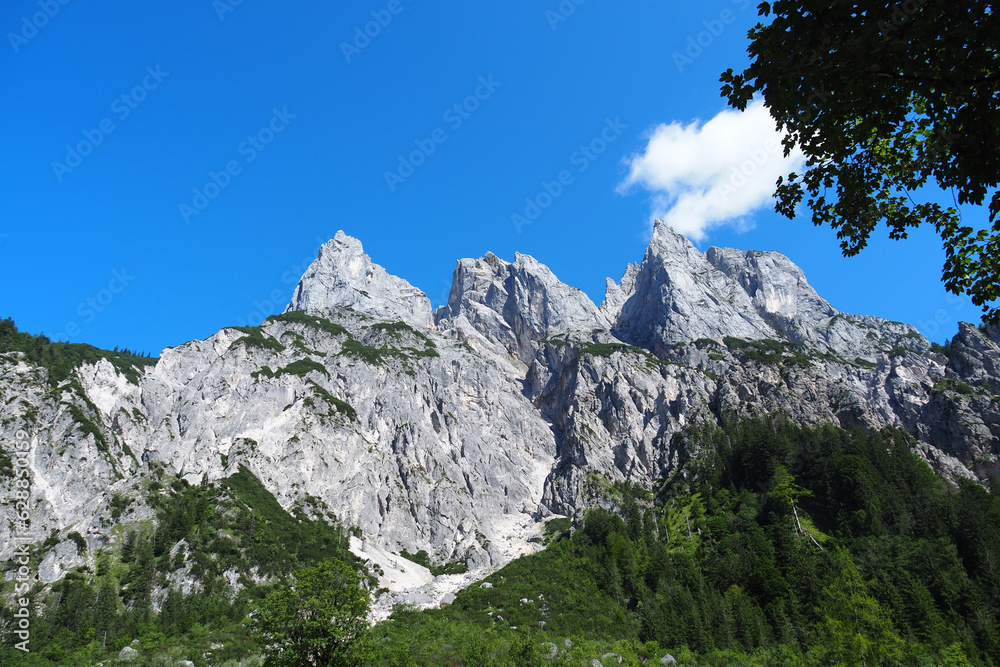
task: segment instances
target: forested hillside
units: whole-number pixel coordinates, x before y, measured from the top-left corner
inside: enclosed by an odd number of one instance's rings
[[[848,665],[992,665],[1000,661],[1000,500],[975,483],[948,486],[908,449],[909,437],[895,429],[868,434],[827,427],[804,429],[779,419],[760,419],[699,432],[703,460],[690,465],[655,493],[622,485],[608,487],[596,480],[610,503],[590,510],[576,526],[560,520],[549,523],[549,546],[543,553],[516,561],[487,580],[492,586],[466,589],[449,608],[425,613],[402,613],[373,632],[398,664],[549,664],[546,655],[572,665],[617,652],[631,665],[671,653],[682,665],[745,665],[841,664]]]
[[[49,587],[36,584],[27,596],[39,603],[31,628],[30,654],[12,649],[10,605],[4,608],[4,641],[0,650],[0,664],[57,665],[93,664],[116,657],[125,646],[135,647],[146,664],[173,664],[173,659],[188,658],[199,664],[223,664],[227,659],[252,657],[258,653],[243,624],[270,591],[289,586],[292,571],[334,558],[362,569],[347,549],[349,536],[318,503],[303,503],[287,513],[253,475],[245,470],[216,484],[193,486],[164,472],[164,466],[154,466],[143,488],[156,512],[155,519],[120,527],[110,548],[91,555],[94,567],[80,567]],[[128,511],[128,501],[119,497],[117,511]],[[5,581],[4,593],[11,594],[15,582]],[[78,548],[85,550],[87,542],[78,535]]]
[[[133,352],[127,349],[110,351],[100,349],[88,344],[60,342],[53,341],[43,334],[36,335],[20,331],[12,318],[0,320],[0,353],[11,352],[23,353],[25,361],[48,370],[50,384],[54,386],[71,375],[74,369],[85,363],[95,363],[101,359],[105,359],[114,365],[116,369],[134,382],[137,376],[143,368],[155,364],[158,359],[147,354]]]

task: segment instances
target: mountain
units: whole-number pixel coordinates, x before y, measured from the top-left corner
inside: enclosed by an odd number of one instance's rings
[[[448,303],[433,311],[423,292],[374,263],[357,240],[339,232],[320,252],[299,283],[287,309],[256,327],[227,327],[208,338],[165,350],[154,365],[124,368],[105,358],[83,362],[62,380],[24,351],[0,352],[0,439],[9,458],[18,429],[30,433],[31,527],[41,550],[40,580],[53,583],[105,545],[121,545],[123,526],[151,520],[157,515],[147,492],[151,471],[166,471],[192,485],[225,480],[249,470],[285,509],[320,502],[355,533],[351,549],[381,567],[382,613],[399,600],[426,606],[539,546],[545,519],[580,516],[602,484],[626,481],[654,489],[700,455],[692,429],[741,417],[779,413],[804,426],[824,424],[874,431],[890,425],[904,429],[913,437],[912,449],[946,479],[986,479],[997,472],[1000,438],[1000,329],[964,325],[948,347],[933,346],[911,326],[874,317],[840,313],[811,288],[801,270],[780,253],[711,248],[705,253],[659,222],[641,264],[630,264],[619,283],[610,280],[600,307],[527,254],[508,262],[493,255],[457,261]],[[1,522],[2,560],[13,555],[12,521]],[[434,577],[428,568],[464,562],[470,572]],[[3,503],[4,519],[14,519],[14,495],[8,490]],[[69,534],[84,536],[90,550],[80,553]],[[424,565],[401,555],[428,552]]]
[[[286,312],[295,311],[322,312],[340,308],[353,308],[381,319],[404,321],[418,327],[427,327],[432,321],[430,301],[423,292],[402,279],[388,274],[383,267],[373,263],[364,251],[360,241],[339,231],[331,241],[321,246],[318,258],[307,270],[298,284]]]

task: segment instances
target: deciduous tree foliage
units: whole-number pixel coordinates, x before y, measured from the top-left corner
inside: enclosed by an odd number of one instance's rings
[[[317,566],[295,572],[295,582],[291,588],[279,588],[268,595],[249,621],[250,630],[265,654],[267,665],[296,667],[310,665],[328,667],[356,665],[362,661],[363,643],[362,638],[368,626],[369,596],[355,570],[338,560],[332,559]]]
[[[815,224],[836,228],[844,254],[851,257],[864,248],[874,228],[885,221],[892,239],[905,239],[909,230],[924,223],[933,224],[943,241],[946,257],[942,278],[950,292],[969,294],[991,320],[1000,316],[995,300],[1000,296],[1000,153],[1000,24],[992,3],[983,0],[823,2],[815,0],[781,0],[759,4],[760,15],[772,18],[769,24],[760,23],[749,32],[751,64],[742,74],[729,69],[721,76],[723,94],[731,106],[742,110],[759,94],[785,136],[786,155],[797,144],[807,158],[805,173],[778,180],[776,210],[790,218],[805,197]],[[925,200],[919,190],[930,183],[951,191],[956,205],[989,203],[991,228],[976,229],[964,223],[958,209]]]

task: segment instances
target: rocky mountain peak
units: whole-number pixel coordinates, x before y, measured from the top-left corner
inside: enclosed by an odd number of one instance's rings
[[[534,342],[560,334],[577,331],[608,330],[609,322],[584,292],[559,280],[548,267],[529,255],[517,253],[513,263],[505,261],[488,252],[483,258],[458,260],[448,304],[435,311],[436,324],[441,328],[462,330],[465,325],[474,329],[491,343],[498,344],[527,363],[534,358]]]
[[[321,313],[340,307],[347,307],[377,318],[403,321],[418,327],[426,327],[432,324],[430,301],[424,293],[402,278],[388,274],[383,267],[372,262],[358,239],[338,231],[334,238],[322,246],[318,257],[310,266],[302,277],[286,311],[307,311]]]
[[[686,236],[676,231],[661,219],[656,219],[654,223],[653,231],[650,242],[647,248],[647,255],[654,254],[664,257],[673,257],[677,262],[682,258],[691,262],[696,262],[704,256]]]
[[[692,243],[661,220],[657,219],[651,240],[642,263],[636,271],[630,268],[622,282],[623,286],[630,285],[630,290],[612,293],[606,303],[605,314],[611,318],[616,332],[631,342],[659,347],[705,338],[721,338],[727,336],[754,339],[773,337],[774,333],[756,311],[746,292],[725,274],[710,263]]]
[[[702,254],[689,240],[658,219],[641,266],[630,265],[619,285],[609,279],[606,298],[600,309],[612,324],[615,334],[635,344],[659,349],[704,338],[721,340],[727,337],[749,340],[772,339],[795,343],[850,359],[861,358],[872,361],[885,352],[901,347],[919,350],[928,349],[929,343],[911,326],[872,317],[842,314],[811,287],[801,269],[782,253],[712,247]]]
[[[381,585],[399,594],[421,583],[401,575],[402,552],[428,551],[437,563],[466,559],[471,581],[539,543],[537,518],[555,514],[578,515],[590,505],[593,476],[658,488],[691,456],[689,428],[738,416],[782,414],[803,425],[832,424],[876,430],[889,426],[904,428],[917,440],[915,451],[950,478],[994,475],[1000,464],[1000,329],[964,325],[950,346],[935,351],[912,327],[873,317],[842,314],[818,295],[792,260],[778,253],[711,248],[705,253],[660,222],[640,264],[630,264],[619,284],[611,280],[601,309],[533,257],[517,253],[511,263],[491,254],[457,261],[448,303],[432,313],[438,329],[430,332],[431,310],[426,295],[372,262],[359,241],[339,231],[302,277],[288,310],[308,310],[319,317],[272,318],[252,330],[233,327],[164,352],[155,365],[130,377],[107,359],[81,366],[57,391],[23,352],[0,353],[0,443],[13,443],[22,424],[37,424],[31,447],[34,490],[30,525],[38,528],[38,542],[57,530],[66,544],[48,552],[38,574],[49,583],[86,558],[66,535],[79,531],[93,545],[107,544],[123,533],[108,521],[113,497],[127,494],[135,506],[118,523],[153,520],[143,479],[166,471],[193,484],[250,471],[285,508],[315,495],[344,523],[364,531],[363,554],[386,569]],[[13,504],[0,527],[0,559],[12,553]],[[399,602],[437,604],[440,578],[417,597],[391,598]]]
[[[757,313],[776,332],[773,336],[852,359],[859,358],[873,360],[880,354],[899,346],[921,350],[929,348],[929,343],[911,326],[874,317],[852,315],[841,313],[817,293],[807,280],[803,271],[786,256],[778,252],[744,251],[728,248],[711,247],[706,252],[706,260],[726,275],[744,290]]]

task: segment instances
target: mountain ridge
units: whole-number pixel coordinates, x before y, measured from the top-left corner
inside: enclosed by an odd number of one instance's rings
[[[155,365],[129,378],[105,360],[82,366],[54,392],[44,387],[44,371],[17,354],[0,354],[0,377],[14,396],[0,410],[4,441],[23,425],[32,427],[35,487],[32,524],[63,535],[77,531],[98,546],[115,539],[109,506],[115,493],[127,493],[151,465],[165,465],[191,483],[228,477],[245,466],[285,507],[313,495],[363,535],[355,548],[388,566],[400,553],[426,550],[435,562],[466,561],[471,573],[429,579],[387,569],[381,583],[398,600],[430,604],[474,577],[533,550],[544,518],[583,512],[594,480],[625,481],[651,487],[670,477],[692,456],[687,430],[731,417],[779,412],[804,425],[824,423],[875,430],[892,425],[910,432],[916,452],[947,477],[982,477],[996,470],[1000,444],[1000,331],[963,325],[945,357],[909,325],[837,312],[811,288],[799,268],[779,253],[710,248],[705,254],[660,222],[641,264],[630,264],[619,284],[609,279],[606,298],[600,307],[527,254],[507,262],[493,255],[457,261],[449,302],[433,311],[425,294],[371,261],[359,241],[340,232],[324,246],[301,280],[287,309],[256,327],[228,327],[208,338],[165,350]],[[45,579],[54,581],[73,561],[67,548],[47,560]],[[128,521],[150,516],[139,498]]]

